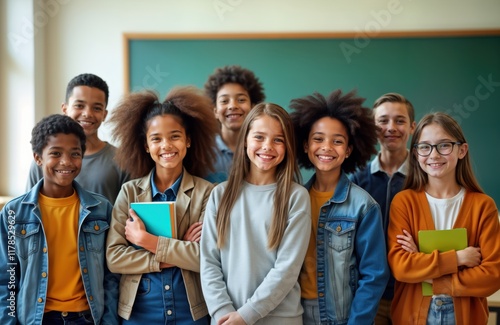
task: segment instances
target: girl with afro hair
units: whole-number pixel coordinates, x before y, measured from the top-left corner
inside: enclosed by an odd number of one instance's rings
[[[207,307],[203,298],[199,274],[200,268],[200,251],[201,223],[207,201],[213,185],[200,177],[205,176],[214,162],[214,139],[218,129],[209,98],[193,87],[183,87],[171,90],[164,101],[160,101],[155,93],[147,91],[127,95],[114,110],[110,121],[114,126],[114,137],[121,145],[116,157],[117,163],[135,179],[123,185],[113,209],[111,224],[107,240],[107,260],[110,270],[121,275],[118,313],[123,319],[123,324],[209,324]],[[142,221],[130,207],[131,202],[155,202],[159,201],[175,201],[177,238],[170,238],[153,235],[147,231]]]
[[[356,96],[354,91],[344,94],[339,90],[335,90],[326,98],[318,93],[291,101],[292,117],[296,139],[298,161],[300,166],[309,169],[314,169],[315,173],[305,185],[310,195],[312,223],[310,240],[306,256],[299,279],[301,287],[304,312],[303,316],[304,324],[372,324],[389,276],[380,208],[375,200],[365,191],[350,181],[346,175],[365,165],[376,151],[376,127],[369,109],[362,106],[364,99]]]

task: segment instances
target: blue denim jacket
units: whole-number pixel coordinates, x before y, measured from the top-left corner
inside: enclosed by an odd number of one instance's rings
[[[43,183],[43,178],[29,192],[14,199],[5,205],[0,214],[0,324],[41,324],[43,316],[46,298],[48,282],[48,263],[47,244],[41,219],[38,203],[38,195]],[[106,266],[105,253],[106,234],[110,223],[112,208],[111,204],[101,195],[92,193],[83,189],[77,182],[73,182],[73,186],[76,190],[80,200],[80,208],[78,242],[79,249],[78,254],[82,278],[87,298],[95,324],[110,324],[115,325],[119,323],[117,312],[119,277],[109,272]]]
[[[382,225],[379,206],[373,198],[365,191],[350,181],[343,171],[334,194],[321,208],[318,222],[317,243],[317,266],[318,300],[321,324],[372,324],[377,310],[379,301],[385,289],[389,275],[386,252],[386,245]],[[307,189],[311,188],[316,176],[315,174],[305,185]]]

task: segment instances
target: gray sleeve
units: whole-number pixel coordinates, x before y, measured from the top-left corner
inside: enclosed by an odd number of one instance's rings
[[[202,289],[210,315],[217,321],[221,317],[235,310],[233,303],[229,295],[223,273],[221,264],[220,251],[217,245],[216,211],[220,200],[218,193],[222,193],[223,190],[219,184],[212,192],[209,199],[205,210],[200,247],[201,253],[200,269]]]
[[[43,173],[41,169],[36,163],[34,160],[33,160],[30,166],[30,168],[26,186],[26,191],[32,190],[30,189],[43,178]]]

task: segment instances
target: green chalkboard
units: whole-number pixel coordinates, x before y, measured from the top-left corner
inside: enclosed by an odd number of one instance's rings
[[[134,91],[149,88],[156,89],[163,97],[173,86],[191,84],[202,87],[208,76],[218,67],[230,64],[238,64],[254,71],[264,84],[267,100],[287,108],[290,100],[317,91],[326,95],[338,87],[346,91],[357,89],[360,96],[366,98],[366,106],[370,107],[376,98],[386,92],[398,92],[410,99],[416,108],[417,120],[427,113],[433,111],[443,111],[453,115],[463,128],[469,143],[474,169],[484,190],[499,203],[500,199],[500,171],[495,167],[500,165],[500,72],[500,31],[484,36],[428,36],[359,38],[291,37],[213,38],[126,37],[125,48],[125,67],[126,89]]]

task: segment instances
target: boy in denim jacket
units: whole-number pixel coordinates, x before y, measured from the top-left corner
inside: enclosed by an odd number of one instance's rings
[[[0,269],[0,324],[80,324],[92,323],[99,324],[118,324],[117,307],[118,277],[107,270],[105,259],[105,244],[111,216],[112,206],[104,196],[86,191],[74,180],[81,170],[86,138],[82,127],[68,116],[54,114],[43,119],[33,128],[31,141],[35,162],[43,170],[43,178],[28,192],[7,203],[0,213]]]

